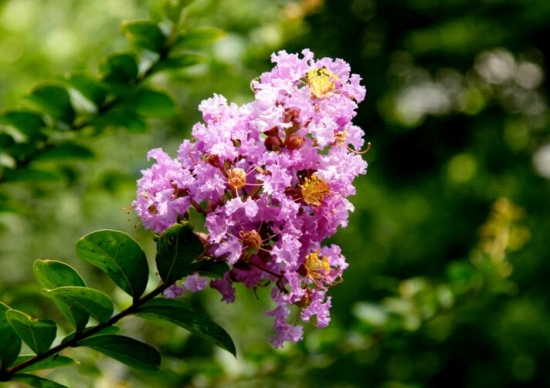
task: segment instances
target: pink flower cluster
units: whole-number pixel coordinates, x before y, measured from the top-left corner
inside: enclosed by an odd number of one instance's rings
[[[133,204],[145,227],[160,233],[176,222],[189,218],[189,211],[202,214],[208,234],[204,239],[206,255],[213,260],[224,260],[232,268],[220,279],[210,281],[210,286],[218,290],[228,304],[235,299],[233,284],[239,282],[252,289],[273,284],[271,295],[277,306],[266,314],[274,317],[276,334],[271,341],[278,348],[286,341],[298,342],[303,336],[303,327],[288,323],[292,305],[298,306],[300,319],[307,322],[315,315],[317,327],[325,327],[330,321],[331,298],[326,295],[328,288],[341,280],[343,270],[348,266],[338,246],[322,246],[322,241],[334,234],[339,226],[346,227],[353,206],[346,198],[356,192],[352,182],[358,175],[366,173],[367,164],[357,151],[363,146],[363,131],[351,122],[356,113],[357,104],[364,99],[366,91],[360,84],[360,76],[350,73],[349,65],[344,60],[325,58],[316,61],[309,50],[304,50],[301,56],[282,51],[272,56],[275,67],[250,83],[256,99],[252,102],[239,107],[218,94],[199,105],[204,120],[194,125],[191,140],[184,140],[174,160],[161,149],[152,149],[147,156],[157,161],[139,178],[137,197]],[[197,275],[193,275],[165,292],[166,297],[176,297],[187,291],[194,292],[207,286],[208,282]]]

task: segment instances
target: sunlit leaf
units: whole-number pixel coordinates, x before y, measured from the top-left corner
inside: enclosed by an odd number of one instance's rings
[[[28,111],[14,110],[12,111],[7,111],[0,114],[0,124],[10,125],[18,129],[22,133],[31,138],[41,139],[45,139],[45,135],[40,131],[44,125],[42,118],[38,115]]]
[[[35,275],[39,283],[43,288],[50,289],[66,286],[74,286],[85,287],[86,284],[77,271],[67,264],[59,261],[49,260],[38,260],[34,262],[33,269]],[[57,298],[52,299],[61,312],[78,332],[84,329],[88,321],[89,314],[77,307],[66,304]]]
[[[173,47],[178,49],[185,48],[199,48],[212,43],[216,41],[225,36],[225,32],[223,30],[213,27],[199,27],[183,31],[178,34],[174,42]]]
[[[236,351],[234,343],[228,333],[221,327],[210,319],[200,315],[188,309],[179,302],[175,300],[158,298],[151,300],[140,306],[136,315],[144,318],[165,320],[183,328],[200,337],[226,350],[236,357]]]
[[[130,43],[131,43],[139,48],[145,49],[153,52],[160,53],[165,49],[166,37],[157,25],[150,21],[130,21],[122,24],[121,29]]]
[[[76,249],[78,254],[81,259],[101,269],[121,288],[132,297],[137,298],[142,295],[146,287],[148,278],[148,265],[146,256],[139,244],[131,237],[127,234],[119,231],[111,230],[99,230],[82,237],[76,244]]]
[[[0,347],[0,370],[3,370],[13,364],[17,357],[20,351],[22,343],[21,339],[9,323],[6,317],[6,312],[11,309],[6,305],[0,302],[0,344],[2,344]]]
[[[35,388],[68,388],[65,386],[57,383],[51,380],[29,374],[20,373],[22,374],[17,374],[12,377],[12,381],[22,382],[27,384]]]
[[[54,321],[43,319],[35,319],[22,312],[14,310],[8,310],[6,313],[7,320],[11,326],[23,341],[37,354],[43,354],[49,349],[55,338],[57,329]]]
[[[157,249],[156,262],[158,271],[160,276],[166,283],[170,284],[192,273],[194,260],[200,256],[205,250],[201,241],[193,231],[192,227],[188,225],[175,224],[164,232],[157,242]]]
[[[46,84],[36,87],[27,98],[29,100],[33,102],[40,110],[58,120],[68,124],[72,123],[75,117],[75,112],[71,104],[69,94],[66,89],[60,86],[50,84]]]
[[[107,295],[100,291],[86,287],[70,286],[66,286],[43,291],[44,294],[54,298],[68,305],[69,306],[85,312],[101,323],[106,323],[112,316],[114,309],[113,303]]]
[[[85,339],[79,342],[79,346],[85,346],[93,349],[136,369],[153,371],[158,369],[161,361],[161,357],[158,351],[154,348],[144,343],[125,336],[113,335],[104,335]]]
[[[70,365],[77,363],[74,359],[64,356],[56,354],[49,357],[40,361],[36,362],[29,366],[22,369],[26,372],[29,372],[38,370],[49,369]],[[15,364],[19,364],[32,358],[36,356],[33,355],[20,355],[17,359]]]

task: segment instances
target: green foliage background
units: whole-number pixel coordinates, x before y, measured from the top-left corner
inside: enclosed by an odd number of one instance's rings
[[[94,161],[61,163],[51,167],[63,176],[59,182],[0,185],[0,198],[14,199],[19,211],[0,213],[0,299],[41,317],[56,315],[54,306],[42,297],[32,275],[32,262],[46,258],[66,261],[87,275],[90,284],[107,292],[114,290],[104,277],[78,261],[73,246],[79,237],[100,227],[126,230],[152,251],[151,235],[141,229],[134,214],[123,209],[130,205],[147,150],[161,146],[173,154],[198,117],[197,104],[217,92],[238,103],[251,100],[250,80],[270,67],[269,55],[280,48],[295,53],[307,47],[321,56],[344,58],[363,79],[369,91],[356,119],[373,145],[365,157],[369,164],[369,175],[359,178],[349,227],[334,236],[350,263],[343,283],[333,289],[333,321],[326,330],[309,330],[303,343],[275,351],[268,342],[271,320],[263,316],[270,297],[264,289],[255,294],[239,289],[236,305],[225,306],[214,291],[191,297],[189,303],[223,326],[235,340],[240,355],[237,360],[179,329],[128,319],[125,329],[158,345],[163,357],[163,372],[137,373],[102,357],[75,349],[73,356],[82,360],[82,364],[48,372],[45,376],[72,387],[111,386],[148,386],[161,380],[165,386],[428,387],[432,386],[505,387],[550,385],[546,356],[550,345],[549,277],[550,183],[548,76],[550,6],[546,0],[411,0],[286,0],[196,0],[188,10],[187,24],[215,26],[226,30],[226,37],[203,51],[209,58],[205,64],[153,78],[153,86],[170,90],[178,99],[178,115],[152,121],[146,135],[115,129],[85,141],[95,152]],[[128,46],[118,27],[122,21],[155,17],[158,1],[97,0],[93,2],[39,0],[8,0],[0,3],[0,109],[25,106],[23,96],[39,83],[67,72],[94,71],[105,56]],[[486,224],[494,202],[503,196],[524,210],[517,227],[514,208],[501,205],[501,216]],[[487,241],[502,232],[508,236],[503,248],[488,250]],[[114,297],[123,304],[125,294]]]

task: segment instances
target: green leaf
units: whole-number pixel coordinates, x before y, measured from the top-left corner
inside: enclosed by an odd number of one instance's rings
[[[34,262],[33,269],[35,275],[39,283],[43,288],[50,289],[66,286],[73,286],[86,287],[86,284],[77,271],[67,264],[59,261],[49,260],[38,260]],[[67,304],[55,298],[52,299],[61,312],[77,331],[82,331],[85,327],[88,321],[89,314],[79,308]]]
[[[77,363],[74,359],[65,356],[59,355],[54,355],[42,360],[37,362],[23,369],[25,372],[29,372],[38,370],[49,369],[70,365]],[[34,355],[20,355],[17,359],[15,364],[19,364],[25,361],[34,357]]]
[[[221,278],[224,274],[230,270],[229,265],[224,261],[210,260],[212,259],[205,258],[193,264],[193,272],[198,272],[199,274],[213,278]]]
[[[68,305],[69,306],[85,312],[94,318],[100,323],[106,323],[112,316],[114,309],[113,303],[107,295],[100,291],[86,287],[70,286],[65,286],[43,291],[43,293],[48,296],[56,299]]]
[[[72,74],[65,77],[64,81],[71,87],[76,90],[85,98],[99,108],[105,101],[107,93],[103,86],[94,77],[83,74]]]
[[[165,2],[164,2],[162,11],[166,18],[174,23],[178,23],[178,22],[181,17],[182,9],[189,4],[193,0],[170,0]]]
[[[49,349],[55,338],[57,329],[55,324],[53,321],[45,319],[35,319],[22,312],[14,310],[8,310],[6,313],[7,320],[11,326],[23,341],[37,354],[43,354]]]
[[[177,36],[174,42],[173,47],[178,49],[183,48],[199,48],[212,43],[216,41],[225,36],[225,32],[220,29],[212,27],[199,27],[180,32]]]
[[[112,110],[104,114],[96,117],[92,124],[101,127],[106,127],[110,126],[123,127],[133,132],[142,133],[146,131],[147,127],[146,123],[138,116],[134,112],[130,110]]]
[[[79,346],[86,346],[102,353],[127,365],[137,369],[152,371],[157,370],[160,365],[161,357],[158,351],[154,348],[146,344],[128,337],[116,335],[104,335],[85,339],[79,342]]]
[[[52,182],[60,180],[60,176],[54,172],[28,168],[29,169],[15,170],[5,170],[1,180],[4,182],[35,182],[33,183],[42,182]]]
[[[75,117],[75,113],[70,100],[69,94],[66,89],[60,86],[50,84],[46,84],[36,87],[27,98],[40,108],[42,111],[51,116],[56,120],[69,124],[73,122]]]
[[[0,302],[0,344],[2,344],[0,347],[0,371],[6,369],[14,363],[20,351],[22,343],[21,339],[10,325],[6,317],[6,312],[11,309],[6,305]]]
[[[236,351],[234,343],[228,333],[221,327],[211,320],[196,313],[186,308],[179,301],[160,298],[150,300],[140,307],[135,315],[145,318],[165,320],[183,328],[200,337],[226,350],[236,357]]]
[[[155,72],[179,69],[192,66],[206,62],[206,57],[202,55],[198,54],[190,53],[183,53],[176,55],[172,56],[160,62],[154,67],[152,71]]]
[[[139,298],[143,293],[147,285],[148,277],[148,265],[146,256],[139,244],[131,237],[127,234],[119,231],[111,230],[99,230],[86,235],[79,240],[76,245],[77,253],[81,259],[103,270],[118,286],[135,299]]]
[[[166,37],[157,25],[150,21],[131,21],[131,22],[122,23],[121,30],[125,35],[129,42],[139,48],[148,50],[153,52],[160,53],[164,50],[166,42]]]
[[[137,78],[139,71],[137,62],[135,56],[130,53],[120,53],[109,56],[105,61],[100,64],[99,69],[103,76],[102,78],[104,82],[115,84],[132,84]]]
[[[157,248],[156,263],[159,274],[165,283],[170,284],[192,273],[194,260],[202,255],[204,251],[203,244],[193,231],[192,227],[188,224],[184,225],[179,224],[175,224],[164,232],[159,239],[157,243]]]
[[[148,89],[140,89],[123,103],[123,108],[135,111],[137,114],[148,117],[164,117],[174,115],[176,108],[176,104],[171,96],[165,92]]]
[[[33,161],[47,162],[52,161],[69,160],[73,159],[88,160],[95,158],[93,152],[87,147],[71,142],[65,142],[57,145],[38,155]]]
[[[66,386],[62,385],[50,380],[29,374],[25,374],[17,374],[12,377],[12,380],[25,383],[35,388],[67,388]]]
[[[0,115],[0,124],[11,125],[27,136],[31,138],[45,139],[46,137],[41,131],[44,125],[42,118],[38,115],[34,113],[26,111],[12,110],[14,111],[6,111]]]
[[[119,332],[120,328],[117,326],[108,326],[96,333],[89,336],[89,338],[91,338],[95,336],[99,336],[109,334],[115,334]],[[64,343],[74,338],[77,333],[78,332],[72,332],[62,339],[61,343]]]

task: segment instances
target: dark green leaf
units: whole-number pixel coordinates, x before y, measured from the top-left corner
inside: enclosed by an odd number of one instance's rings
[[[160,62],[153,68],[153,72],[157,72],[167,70],[175,70],[203,63],[207,60],[205,57],[199,54],[189,53],[183,53],[176,55],[172,56]]]
[[[131,110],[112,110],[103,115],[99,116],[94,120],[93,124],[99,127],[107,127],[111,126],[122,127],[134,132],[142,133],[146,131],[147,127],[146,123]]]
[[[45,319],[35,319],[22,312],[14,310],[7,310],[6,316],[9,323],[22,340],[37,354],[43,354],[49,349],[55,338],[57,329],[55,324],[53,321]]]
[[[85,339],[79,342],[79,346],[86,346],[98,351],[131,367],[143,370],[157,370],[160,365],[161,357],[158,351],[151,346],[128,337],[116,335],[103,335]]]
[[[47,290],[43,290],[43,293],[48,296],[56,299],[68,305],[69,306],[85,312],[94,318],[100,323],[106,323],[112,316],[114,309],[111,299],[105,294],[97,290],[85,287],[68,286]]]
[[[84,281],[78,273],[69,265],[59,261],[49,260],[38,260],[34,262],[33,269],[35,275],[38,281],[43,288],[50,289],[66,286],[74,286],[85,287],[86,285]],[[61,312],[78,332],[84,329],[88,321],[89,314],[79,308],[67,304],[56,298],[52,299]]]
[[[83,237],[77,242],[76,247],[77,253],[81,259],[101,269],[121,288],[135,299],[142,295],[146,287],[148,278],[148,265],[146,256],[139,244],[131,237],[127,234],[119,231],[111,230],[100,230],[89,234]]]
[[[165,92],[148,89],[140,89],[127,100],[123,103],[123,108],[134,111],[140,115],[148,117],[166,117],[174,114],[176,109],[176,105],[173,98]]]
[[[174,23],[178,23],[181,16],[182,10],[185,6],[189,5],[193,0],[170,0],[163,3],[163,13],[166,17],[168,19]]]
[[[21,132],[27,136],[31,138],[36,138],[43,139],[46,137],[42,134],[41,130],[44,125],[42,118],[38,115],[34,113],[26,111],[17,111],[6,111],[0,115],[0,124],[10,125],[16,128]]]
[[[207,276],[213,278],[221,278],[230,269],[227,263],[223,261],[218,261],[205,258],[193,264],[193,272],[197,272],[204,276]]]
[[[67,388],[66,386],[62,385],[50,380],[29,374],[17,374],[12,377],[12,380],[25,383],[35,388]]]
[[[145,49],[153,52],[160,53],[164,50],[166,42],[166,37],[157,25],[150,21],[130,21],[122,24],[121,29],[130,43],[142,49]]]
[[[173,47],[178,49],[185,48],[183,49],[192,48],[199,48],[212,43],[221,38],[225,36],[225,32],[220,29],[212,27],[199,27],[180,32],[177,36],[173,45]]]
[[[60,180],[60,176],[54,172],[34,169],[28,168],[29,169],[15,170],[5,170],[1,180],[4,182],[35,182],[33,183],[42,182],[51,182]]]
[[[6,305],[0,302],[0,344],[2,344],[0,347],[0,371],[10,367],[16,359],[20,351],[22,342],[20,338],[8,322],[6,316],[6,312],[11,309]]]
[[[94,158],[94,155],[90,149],[84,146],[71,142],[65,142],[57,145],[38,155],[34,160],[44,162],[74,159],[89,160]]]
[[[66,77],[64,80],[68,85],[78,91],[84,97],[89,101],[93,103],[97,107],[101,107],[105,100],[107,95],[106,91],[100,82],[97,81],[94,77],[83,74],[74,74]]]
[[[75,364],[77,362],[73,359],[65,356],[59,355],[54,355],[42,360],[37,362],[23,369],[25,372],[29,372],[38,370],[49,369]],[[25,361],[34,357],[34,355],[20,355],[17,359],[15,364],[19,364]]]
[[[139,71],[137,62],[135,56],[130,53],[119,53],[108,57],[105,61],[100,64],[99,69],[103,76],[103,81],[115,84],[131,84],[136,80]]]
[[[57,120],[70,124],[74,121],[75,113],[70,100],[69,94],[65,88],[55,85],[48,84],[36,87],[27,98],[40,108],[43,112],[51,116],[56,120]]]
[[[211,320],[196,313],[186,308],[179,301],[159,298],[151,300],[140,306],[136,315],[144,318],[165,320],[190,331],[192,333],[226,350],[236,357],[236,351],[234,343],[228,333],[221,327]]]
[[[109,326],[92,335],[88,338],[91,338],[95,336],[99,336],[109,334],[115,334],[119,332],[120,328],[117,326]],[[69,341],[74,338],[74,337],[77,333],[76,332],[72,332],[62,339],[62,343]]]
[[[190,225],[175,224],[164,232],[157,242],[157,248],[156,263],[159,274],[165,283],[169,284],[192,273],[194,260],[204,253],[204,248],[201,241],[196,235]]]

